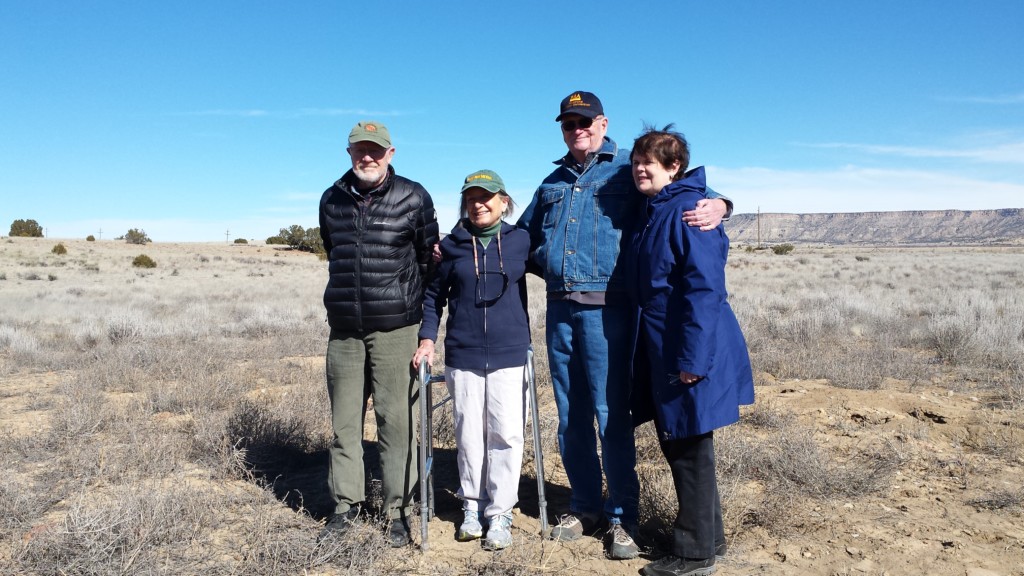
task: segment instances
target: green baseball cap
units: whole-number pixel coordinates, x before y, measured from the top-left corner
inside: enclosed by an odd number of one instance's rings
[[[386,126],[381,123],[374,121],[361,121],[352,129],[349,135],[349,143],[352,144],[358,142],[367,141],[375,143],[385,148],[389,148],[392,146],[389,132]]]
[[[462,194],[471,188],[478,187],[486,190],[492,193],[497,193],[505,191],[505,186],[502,180],[498,174],[489,170],[479,170],[466,177],[462,189]]]

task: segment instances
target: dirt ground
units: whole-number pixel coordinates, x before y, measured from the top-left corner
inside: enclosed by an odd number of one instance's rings
[[[963,447],[984,438],[1013,433],[1013,442],[1021,438],[1021,422],[977,418],[981,398],[950,392],[938,386],[909,386],[893,381],[882,391],[841,390],[819,381],[782,381],[758,387],[758,402],[773,402],[814,427],[817,441],[837,448],[886,441],[902,452],[903,463],[890,488],[882,494],[849,502],[839,501],[791,511],[803,519],[801,533],[777,537],[756,529],[726,528],[731,534],[729,555],[718,566],[718,573],[726,576],[759,574],[882,575],[955,575],[978,576],[1024,574],[1024,526],[1019,515],[991,510],[976,501],[986,493],[1021,489],[1021,466]],[[510,565],[526,565],[550,573],[635,574],[650,558],[614,562],[604,557],[600,540],[588,537],[577,543],[554,543],[540,539],[535,480],[525,477],[519,490],[523,499],[514,517],[516,543],[506,554]],[[429,524],[429,551],[410,551],[404,561],[412,574],[446,569],[459,574],[469,559],[478,564],[501,560],[474,543],[460,543],[453,540],[460,509],[452,493],[454,459],[443,451],[437,455],[437,515]],[[0,379],[0,427],[12,434],[30,434],[47,426],[47,412],[33,407],[49,405],[44,396],[54,390],[59,373],[15,374]],[[556,456],[547,456],[549,512],[553,516],[565,503],[568,490]]]

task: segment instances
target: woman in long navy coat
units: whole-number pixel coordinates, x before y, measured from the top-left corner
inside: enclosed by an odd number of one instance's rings
[[[707,233],[688,226],[682,219],[682,212],[694,209],[697,202],[705,197],[705,178],[703,166],[688,171],[689,151],[685,138],[669,126],[660,131],[648,130],[635,142],[631,157],[634,180],[639,191],[647,196],[642,221],[632,236],[632,258],[628,259],[634,281],[631,292],[636,306],[633,364],[634,384],[633,397],[634,419],[639,423],[654,418],[663,453],[671,469],[680,507],[673,529],[673,554],[645,566],[642,573],[652,576],[706,575],[713,573],[716,556],[724,555],[726,546],[715,472],[713,430],[739,420],[739,405],[754,403],[752,371],[744,338],[726,296],[725,271],[729,242],[722,225]]]

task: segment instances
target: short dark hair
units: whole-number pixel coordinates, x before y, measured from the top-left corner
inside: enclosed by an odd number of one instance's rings
[[[663,168],[669,169],[674,163],[679,162],[680,168],[673,178],[673,181],[681,179],[684,175],[688,168],[690,156],[688,142],[683,134],[674,130],[674,124],[669,124],[660,130],[651,125],[645,124],[641,135],[634,142],[630,160],[636,155],[646,156],[659,162]]]

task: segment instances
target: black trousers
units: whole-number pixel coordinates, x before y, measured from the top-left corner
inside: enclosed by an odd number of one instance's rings
[[[659,444],[671,470],[679,505],[679,510],[673,526],[673,553],[678,557],[692,559],[706,559],[715,556],[715,546],[725,542],[725,538],[715,468],[713,431],[702,435],[663,441]]]

